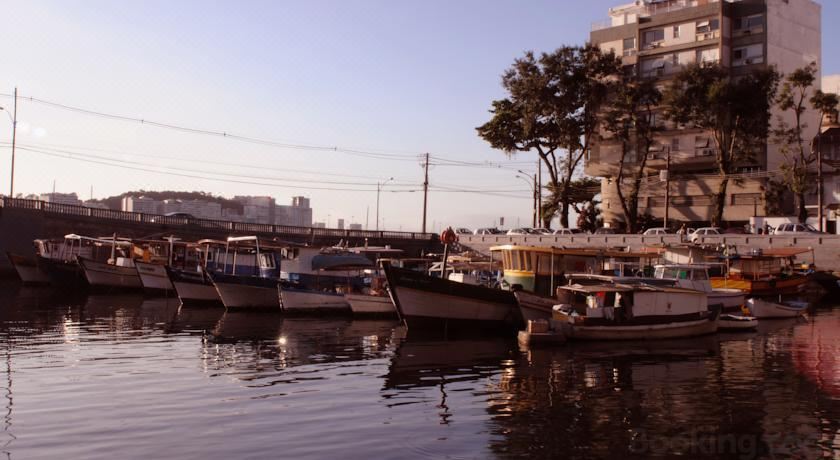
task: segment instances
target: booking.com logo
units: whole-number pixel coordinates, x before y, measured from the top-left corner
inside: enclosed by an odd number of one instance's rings
[[[746,460],[760,458],[791,457],[812,458],[819,455],[819,434],[804,434],[795,432],[754,434],[731,434],[719,433],[713,428],[698,428],[689,432],[666,436],[649,434],[644,430],[634,430],[629,449],[631,453],[644,456],[673,454],[692,456],[724,456]]]

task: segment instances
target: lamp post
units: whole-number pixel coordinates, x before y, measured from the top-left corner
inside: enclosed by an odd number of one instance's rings
[[[12,134],[11,157],[11,168],[10,187],[10,191],[9,198],[14,198],[14,174],[15,156],[16,134],[16,124],[17,102],[17,87],[14,90],[14,98],[13,115],[8,112],[4,107],[0,107],[0,110],[5,111],[8,116],[9,114],[12,124]]]
[[[377,189],[376,212],[376,230],[379,231],[379,209],[380,197],[381,187],[389,182],[395,180],[391,176],[389,179],[383,182],[377,182]]]
[[[535,228],[538,226],[537,221],[538,221],[537,200],[537,196],[536,183],[537,179],[535,173],[532,183],[531,179],[517,174],[516,177],[523,180],[527,182],[530,188],[532,188],[533,208],[532,227]],[[520,170],[519,173],[526,174]]]

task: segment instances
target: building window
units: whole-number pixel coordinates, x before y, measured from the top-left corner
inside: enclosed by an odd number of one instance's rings
[[[701,65],[718,63],[720,59],[720,54],[718,48],[707,48],[709,49],[698,50],[696,57],[696,62]]]
[[[674,26],[673,27],[673,38],[678,39],[676,38],[680,38],[680,26],[678,25]]]
[[[754,64],[758,64],[764,62],[763,55],[763,44],[756,44],[748,46],[733,49],[732,56],[732,66],[741,66]]]
[[[644,44],[651,46],[657,46],[660,42],[664,41],[664,29],[657,29],[644,32]]]
[[[734,29],[745,33],[749,33],[750,31],[762,29],[764,24],[764,19],[762,14],[755,15],[744,17],[734,19]]]
[[[673,137],[675,138],[671,138],[671,151],[676,152],[680,151],[680,138],[678,137]]]
[[[696,26],[696,32],[699,34],[703,33],[707,33],[719,30],[720,23],[718,19],[709,19],[711,20],[697,21]]]
[[[626,50],[632,50],[636,48],[636,38],[634,37],[628,37],[630,38],[625,38],[623,41],[623,49]]]

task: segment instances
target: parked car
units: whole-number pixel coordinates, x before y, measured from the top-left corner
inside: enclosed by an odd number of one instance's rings
[[[566,229],[562,228],[560,229],[554,230],[553,234],[556,235],[578,235],[583,233],[582,230],[578,229]]]
[[[721,235],[722,233],[721,229],[717,227],[704,227],[696,230],[689,235],[689,239],[692,243],[697,242],[700,238],[704,236],[708,236]]]
[[[549,229],[543,228],[532,228],[528,229],[531,230],[534,234],[551,235],[552,233],[553,232]]]
[[[619,234],[618,233],[615,228],[603,227],[596,229],[593,233],[593,234],[604,235]]]
[[[476,235],[492,235],[505,234],[505,232],[497,228],[479,228],[474,231],[475,236]]]
[[[515,228],[517,229],[512,229],[507,232],[507,235],[532,235],[536,234],[533,229],[527,228]]]
[[[786,224],[779,224],[773,232],[774,235],[793,235],[814,234],[821,233],[812,226],[808,224],[798,224],[788,223]]]
[[[456,230],[455,228],[455,233],[459,235],[472,235],[473,233],[473,231],[467,228],[457,228]]]
[[[654,228],[650,228],[644,231],[643,235],[664,235],[673,233],[668,229],[663,227],[656,227]]]

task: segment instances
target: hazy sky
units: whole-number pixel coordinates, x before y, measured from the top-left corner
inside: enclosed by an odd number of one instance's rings
[[[4,1],[0,23],[0,93],[9,94],[16,85],[22,95],[96,111],[307,146],[338,146],[343,152],[267,146],[100,117],[21,100],[18,107],[18,147],[15,192],[34,193],[55,190],[104,197],[135,189],[202,190],[223,195],[273,195],[283,205],[294,195],[310,196],[316,221],[345,219],[375,226],[376,183],[395,178],[382,189],[380,214],[387,229],[420,230],[423,174],[419,158],[424,152],[453,161],[504,164],[504,168],[438,164],[430,168],[429,225],[490,226],[503,215],[507,226],[530,224],[531,194],[527,182],[516,177],[516,168],[533,174],[537,157],[523,153],[510,160],[476,136],[474,128],[487,120],[490,101],[503,96],[499,75],[526,50],[549,51],[564,44],[581,44],[587,39],[591,23],[604,19],[612,0],[499,2],[485,1],[226,1],[29,1]],[[0,191],[8,194],[11,122],[0,114]],[[840,36],[835,28],[823,26],[824,73],[840,73],[840,57],[832,45]],[[823,24],[835,24],[840,17],[840,1],[823,1]],[[10,98],[0,96],[0,105],[11,109]],[[451,192],[442,189],[481,190],[485,193]],[[115,160],[134,169],[107,166]],[[353,154],[345,150],[375,152],[381,155]]]

